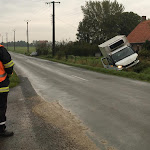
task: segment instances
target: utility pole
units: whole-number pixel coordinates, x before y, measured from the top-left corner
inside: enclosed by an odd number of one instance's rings
[[[2,45],[3,43],[3,36],[4,35],[0,34],[1,38],[2,38],[1,43]]]
[[[53,5],[53,41],[52,52],[53,58],[55,55],[55,3],[61,3],[59,2],[51,1],[53,2],[46,2],[46,4],[48,4],[52,3]]]
[[[26,20],[27,24],[27,53],[29,53],[29,38],[28,27],[28,23],[32,20]]]
[[[7,51],[8,49],[8,33],[6,33],[6,39]]]
[[[14,52],[15,50],[15,32],[16,30],[14,28],[13,32],[14,30]]]
[[[3,34],[2,36],[2,45],[3,43]]]

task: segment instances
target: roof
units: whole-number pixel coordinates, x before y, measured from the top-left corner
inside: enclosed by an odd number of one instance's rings
[[[130,44],[131,43],[145,43],[146,40],[149,40],[150,42],[150,20],[145,20],[147,21],[144,21],[138,24],[135,28],[127,37],[127,38]]]

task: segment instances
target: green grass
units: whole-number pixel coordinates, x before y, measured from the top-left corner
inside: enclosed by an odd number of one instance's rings
[[[91,67],[90,65],[80,64],[75,63],[75,61],[67,62],[69,61],[54,59],[49,56],[50,57],[46,56],[38,56],[38,58],[46,59],[48,60],[57,62],[69,65],[78,67],[86,69],[97,72],[107,74],[123,77],[132,79],[137,80],[143,81],[150,82],[150,68],[148,68],[145,72],[137,73],[132,70],[133,69],[127,70],[125,70],[119,71],[106,69],[101,66],[97,67],[95,66],[94,68],[91,64]],[[101,60],[99,59],[98,59],[99,61]]]
[[[16,86],[20,83],[19,79],[16,73],[15,72],[14,70],[13,73],[13,74],[10,78],[10,83],[9,87],[12,88]]]
[[[8,51],[10,51],[14,52],[24,54],[28,55],[33,52],[37,50],[36,49],[35,47],[30,47],[29,50],[29,54],[27,51],[27,47],[16,47],[15,50],[16,51],[14,51],[14,47],[8,47]]]

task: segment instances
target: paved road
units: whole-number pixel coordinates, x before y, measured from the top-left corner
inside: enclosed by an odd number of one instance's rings
[[[6,138],[0,137],[0,150],[99,150],[99,149],[90,138],[86,135],[85,128],[71,113],[66,110],[57,102],[49,102],[44,100],[39,96],[37,94],[29,81],[26,77],[19,76],[20,82],[19,86],[11,89],[9,95],[8,99],[7,120],[7,130],[13,130],[15,134],[11,137]]]
[[[29,79],[32,85],[38,94],[46,100],[50,102],[57,101],[66,109],[70,111],[78,118],[88,127],[92,134],[89,134],[89,136],[102,150],[108,148],[120,150],[148,150],[150,146],[150,84],[148,83],[102,74],[93,72],[78,68],[44,60],[39,59],[26,56],[19,54],[11,53],[13,59],[15,63],[15,69],[17,73]]]

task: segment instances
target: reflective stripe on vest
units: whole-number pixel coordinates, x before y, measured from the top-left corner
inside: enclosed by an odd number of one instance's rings
[[[9,92],[9,87],[4,87],[0,88],[0,93],[7,92]]]
[[[8,74],[7,73],[3,73],[5,74],[0,75],[0,77],[4,77]]]
[[[0,125],[3,125],[7,122],[1,122]]]
[[[12,60],[6,64],[4,64],[4,67],[7,68],[11,67],[15,64],[14,63]]]

